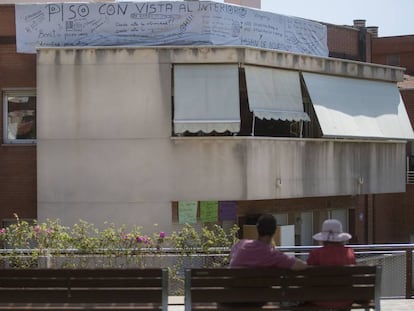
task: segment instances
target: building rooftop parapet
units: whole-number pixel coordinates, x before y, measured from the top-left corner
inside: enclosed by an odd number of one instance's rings
[[[95,63],[104,58],[98,56],[106,53],[125,52],[125,55],[133,55],[136,53],[145,53],[156,56],[157,61],[165,63],[234,63],[263,66],[340,76],[355,78],[377,80],[389,82],[400,82],[404,80],[404,72],[405,68],[385,65],[361,62],[328,57],[321,57],[275,50],[236,46],[155,46],[150,47],[122,46],[114,46],[108,47],[43,47],[38,49],[38,51],[54,51],[54,53],[40,53],[39,56],[43,63],[54,62],[54,56],[58,54],[61,61],[71,63],[75,62],[76,57],[84,57],[83,62],[91,62]],[[126,57],[121,60],[124,62],[132,62],[136,61],[136,57]],[[83,52],[84,55],[78,55]],[[91,54],[96,56],[92,58]],[[52,58],[47,60],[48,56]]]

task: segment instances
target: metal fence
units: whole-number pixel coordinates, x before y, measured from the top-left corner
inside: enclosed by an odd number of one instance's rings
[[[407,171],[406,176],[406,183],[409,184],[414,184],[414,171]]]
[[[76,250],[46,250],[39,254],[39,250],[30,249],[26,250],[10,250],[6,249],[0,250],[0,267],[4,269],[29,267],[48,268],[81,268],[114,267],[118,268],[135,267],[141,268],[150,267],[157,267],[168,268],[170,278],[169,287],[170,295],[182,295],[184,288],[184,269],[192,267],[212,267],[225,266],[228,261],[229,248],[214,248],[205,253],[195,249],[190,252],[184,252],[178,249],[148,250],[144,252],[131,252],[124,250],[109,253],[104,250],[98,254],[89,254],[81,253]],[[413,277],[413,258],[414,244],[386,244],[384,245],[350,245],[355,251],[358,264],[377,265],[382,266],[382,298],[412,298],[414,282]],[[278,247],[279,250],[302,259],[306,260],[310,250],[317,246]]]
[[[381,296],[384,298],[412,298],[414,282],[413,275],[413,258],[414,244],[377,244],[373,245],[349,245],[354,249],[357,259],[357,264],[364,265],[380,265],[382,268],[382,281]],[[281,251],[287,252],[303,259],[307,258],[309,251],[316,247],[279,247]]]

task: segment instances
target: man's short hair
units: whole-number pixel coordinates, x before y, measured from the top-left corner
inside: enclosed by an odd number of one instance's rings
[[[271,236],[275,234],[277,224],[276,220],[274,216],[270,214],[262,214],[258,219],[257,224],[256,222],[257,231],[259,236],[264,236],[269,235]]]

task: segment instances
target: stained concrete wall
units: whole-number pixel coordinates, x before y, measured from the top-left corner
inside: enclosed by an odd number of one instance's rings
[[[295,63],[292,54],[239,48],[97,48],[75,49],[39,49],[37,62],[38,86],[38,133],[37,148],[38,170],[38,220],[60,218],[64,224],[70,225],[82,218],[98,225],[105,221],[130,225],[139,224],[148,227],[156,223],[165,230],[171,229],[171,201],[184,200],[248,200],[346,195],[405,191],[405,142],[392,142],[248,137],[172,137],[172,63],[255,63],[278,67],[306,68],[315,72],[344,71],[343,75],[362,75],[380,77],[385,80],[397,78],[400,72],[389,67],[369,66],[352,62],[328,66],[326,59],[298,56]]]

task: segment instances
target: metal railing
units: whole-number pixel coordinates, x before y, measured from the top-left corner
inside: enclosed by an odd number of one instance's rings
[[[382,266],[382,283],[381,294],[383,298],[404,298],[409,299],[413,298],[413,288],[414,284],[413,273],[413,258],[414,244],[376,244],[372,245],[348,245],[355,250],[357,260],[357,264],[378,265]],[[279,247],[279,250],[292,254],[303,259],[307,258],[309,251],[317,246],[298,246],[294,247]]]
[[[139,251],[118,250],[109,252],[105,250],[99,253],[89,254],[75,250],[43,250],[41,255],[37,249],[22,249],[18,250],[0,249],[0,268],[16,268],[16,260],[29,262],[33,266],[41,268],[51,268],[66,267],[70,268],[83,267],[95,268],[100,267],[116,267],[120,268],[133,267],[159,267],[168,268],[170,273],[170,294],[174,295],[182,293],[184,286],[184,269],[190,267],[214,267],[226,265],[230,249],[224,248],[212,248],[207,252],[192,248],[191,252],[169,248],[167,249],[150,249],[143,252]],[[349,245],[354,249],[358,264],[382,265],[382,298],[413,298],[414,281],[413,276],[413,258],[414,244],[377,244],[373,245]],[[302,259],[306,260],[310,250],[319,246],[296,246],[294,247],[278,247],[279,250]]]
[[[409,184],[414,184],[414,171],[408,171],[407,169],[406,176],[406,183]]]
[[[406,175],[406,184],[414,184],[414,171],[411,171],[410,168],[412,168],[412,163],[414,163],[414,156],[412,155],[408,155],[406,159],[406,170],[407,168]]]

